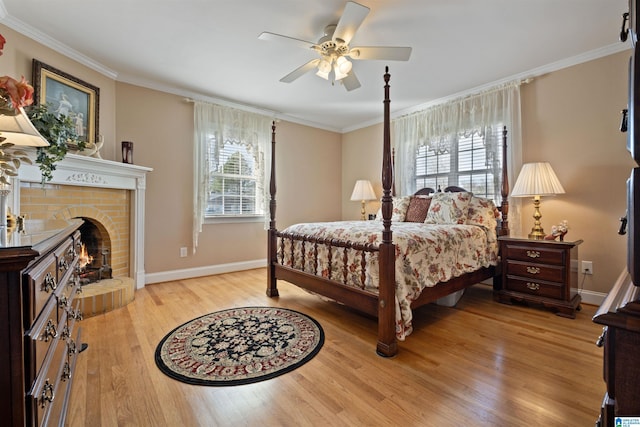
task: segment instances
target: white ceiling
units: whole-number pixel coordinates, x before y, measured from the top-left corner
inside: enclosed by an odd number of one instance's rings
[[[389,65],[391,77],[391,108],[394,115],[412,111],[444,98],[514,78],[523,78],[621,50],[626,47],[617,41],[622,15],[627,9],[628,0],[359,0],[371,10],[351,42],[351,46],[411,46],[413,50],[409,62],[355,61],[353,67],[363,87],[351,92],[309,73],[290,84],[278,82],[280,78],[316,56],[315,52],[257,39],[261,32],[268,31],[314,42],[321,38],[325,25],[337,22],[347,0],[0,0],[0,22],[117,80],[204,100],[252,107],[277,114],[281,118],[341,132],[381,121],[384,66]]]

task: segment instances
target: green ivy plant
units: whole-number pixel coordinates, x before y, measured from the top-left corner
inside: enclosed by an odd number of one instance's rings
[[[30,105],[26,110],[31,121],[35,127],[45,139],[49,142],[50,146],[37,148],[36,162],[39,166],[42,176],[42,183],[49,181],[53,178],[53,172],[56,168],[56,163],[63,160],[69,150],[69,144],[76,146],[79,151],[86,147],[86,142],[78,138],[75,128],[75,126],[70,117],[64,115],[58,116],[52,112],[53,108],[50,104]]]

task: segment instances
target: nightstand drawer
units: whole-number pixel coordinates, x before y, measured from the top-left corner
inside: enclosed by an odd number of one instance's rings
[[[560,248],[547,247],[543,247],[539,244],[518,243],[518,244],[507,243],[502,247],[505,249],[502,255],[503,259],[525,261],[546,264],[560,265],[561,266],[565,264],[564,250]]]
[[[560,283],[563,282],[565,271],[564,266],[549,265],[529,263],[530,262],[515,261],[508,259],[506,264],[507,274],[511,276],[521,276],[525,278],[530,278],[534,280],[541,280]]]
[[[563,299],[563,286],[560,284],[552,283],[539,280],[527,279],[525,278],[508,276],[507,289],[513,291],[526,294],[556,299]]]

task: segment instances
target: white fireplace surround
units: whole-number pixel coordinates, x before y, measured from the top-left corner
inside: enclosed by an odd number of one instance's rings
[[[132,190],[133,194],[131,209],[130,264],[130,269],[138,289],[143,288],[145,284],[144,253],[144,233],[146,174],[153,170],[151,168],[74,154],[68,154],[62,161],[57,164],[50,184]],[[20,212],[20,182],[41,183],[41,173],[36,163],[33,165],[23,164],[19,170],[19,174],[13,185],[13,190],[10,194],[10,204],[13,212]]]

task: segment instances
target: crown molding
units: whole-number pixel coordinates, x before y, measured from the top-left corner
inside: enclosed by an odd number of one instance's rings
[[[521,80],[525,81],[552,72],[621,52],[630,49],[629,42],[625,43],[616,43],[542,66],[495,81],[434,100],[405,109],[391,113],[391,119],[421,111],[434,106],[460,98],[475,94],[509,82]],[[341,133],[345,133],[382,123],[382,119],[375,120],[375,119],[346,128],[340,130]]]
[[[0,22],[10,28],[57,52],[74,60],[114,80],[117,80],[117,73],[104,65],[62,43],[56,40],[37,29],[9,15],[6,10],[4,3],[0,0]]]

